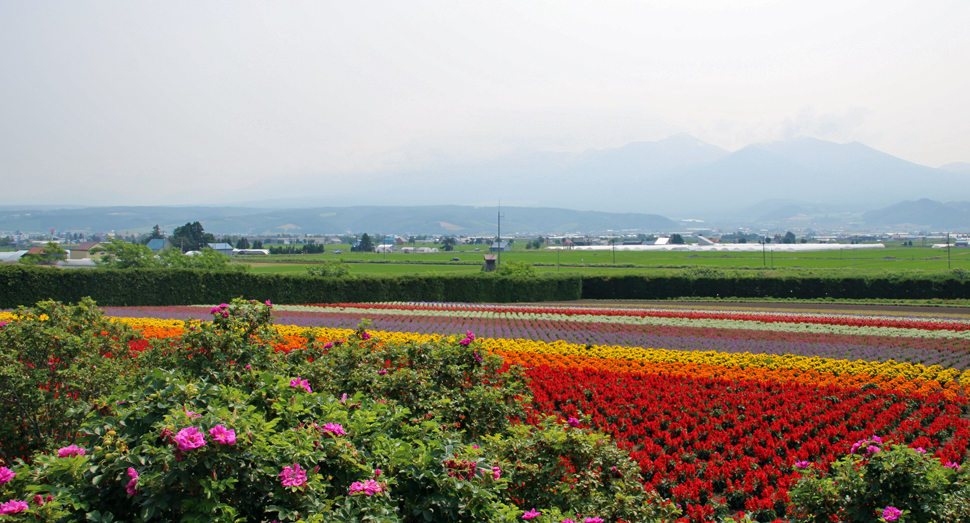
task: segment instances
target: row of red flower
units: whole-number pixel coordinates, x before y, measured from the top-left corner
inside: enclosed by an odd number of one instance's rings
[[[915,397],[883,391],[808,386],[790,383],[750,382],[612,372],[587,368],[541,366],[529,370],[536,410],[531,421],[549,414],[580,418],[614,437],[640,465],[648,484],[687,508],[693,520],[702,521],[711,514],[715,503],[725,503],[735,510],[783,512],[788,490],[800,476],[793,465],[799,461],[809,461],[824,467],[847,452],[855,441],[878,435],[934,452],[943,461],[961,461],[966,457],[970,422],[960,417],[968,411],[965,397],[950,402],[941,396]]]
[[[305,304],[305,306],[328,308],[361,308],[379,310],[482,312],[521,314],[550,314],[570,316],[584,315],[589,316],[651,317],[660,318],[731,320],[770,323],[805,323],[859,327],[884,327],[929,330],[944,330],[963,331],[970,330],[970,322],[935,321],[893,318],[781,314],[693,311],[645,310],[570,308],[485,306],[456,305],[335,303],[337,304]]]

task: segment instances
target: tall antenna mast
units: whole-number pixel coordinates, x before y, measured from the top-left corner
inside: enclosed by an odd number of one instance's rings
[[[498,240],[497,238],[498,254],[496,266],[501,266],[501,255],[502,249],[501,242],[501,220],[503,216],[501,212],[501,205],[499,199],[498,212]]]

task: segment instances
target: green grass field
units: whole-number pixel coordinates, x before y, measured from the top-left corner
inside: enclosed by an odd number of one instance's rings
[[[617,251],[614,256],[612,252],[528,250],[518,249],[502,254],[502,261],[520,261],[535,265],[540,272],[556,272],[557,261],[561,266],[559,272],[591,273],[641,271],[645,269],[685,268],[692,266],[715,267],[725,269],[773,269],[867,273],[880,272],[917,271],[936,272],[948,270],[947,250],[916,247],[888,247],[875,250],[768,254],[762,258],[762,253],[637,252]],[[473,272],[479,270],[479,265],[464,265],[465,262],[482,263],[484,251],[474,252],[472,246],[459,246],[455,251],[427,254],[377,253],[350,253],[348,246],[335,246],[345,252],[338,255],[331,252],[312,255],[280,255],[244,260],[253,266],[254,273],[303,273],[305,264],[324,261],[341,260],[353,262],[385,261],[389,263],[350,263],[349,267],[353,274],[394,274],[440,272]],[[950,254],[949,267],[970,270],[970,249],[952,248]],[[610,265],[633,265],[636,267],[610,267]],[[461,259],[460,263],[448,261],[456,257]]]

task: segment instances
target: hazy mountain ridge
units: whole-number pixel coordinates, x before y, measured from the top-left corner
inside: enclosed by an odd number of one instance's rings
[[[866,223],[883,226],[898,226],[908,228],[920,228],[934,230],[951,230],[957,232],[970,232],[970,201],[948,202],[942,202],[924,199],[914,201],[904,201],[888,207],[863,213],[862,218]]]
[[[361,175],[359,184],[371,190],[350,189],[332,184],[333,176],[305,176],[258,187],[264,198],[284,198],[285,193],[307,195],[299,198],[274,200],[275,206],[307,205],[311,195],[317,194],[316,203],[353,200],[378,205],[431,205],[461,201],[521,200],[531,206],[660,214],[676,219],[695,218],[714,220],[770,199],[794,199],[810,205],[850,205],[860,212],[886,206],[906,199],[935,197],[943,187],[952,198],[970,200],[970,174],[961,170],[965,164],[948,164],[947,169],[923,166],[889,155],[857,142],[842,144],[806,137],[769,143],[753,144],[732,153],[683,133],[655,142],[636,142],[615,148],[566,153],[520,150],[489,161],[431,166],[419,169]]]
[[[385,207],[370,206],[324,207],[297,209],[223,208],[215,207],[122,207],[0,212],[0,231],[43,232],[55,227],[56,231],[138,233],[147,232],[156,224],[168,232],[187,222],[201,221],[207,232],[218,234],[274,234],[279,233],[302,234],[346,233],[492,235],[496,233],[497,209],[492,207],[448,206]],[[503,234],[621,230],[664,231],[678,230],[678,224],[662,216],[630,213],[607,213],[551,208],[503,207]]]

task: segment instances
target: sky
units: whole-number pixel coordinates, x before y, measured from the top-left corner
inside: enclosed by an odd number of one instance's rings
[[[136,1],[0,2],[0,204],[73,203],[90,205],[199,203],[263,182],[320,174],[345,184],[367,179],[368,173],[490,158],[516,150],[580,151],[662,139],[680,131],[732,151],[750,144],[807,136],[843,143],[857,141],[906,160],[934,167],[970,158],[970,2],[960,1],[782,1],[760,0],[669,1],[307,2],[144,2]]]

